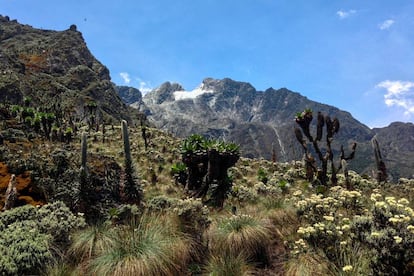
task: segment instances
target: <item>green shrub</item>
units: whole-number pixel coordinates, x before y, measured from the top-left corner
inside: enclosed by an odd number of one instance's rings
[[[34,274],[38,273],[46,266],[53,262],[55,252],[61,250],[68,244],[70,232],[75,229],[85,226],[84,218],[73,215],[67,207],[61,202],[55,202],[39,208],[28,205],[16,208],[0,213],[0,253],[0,274],[5,275],[11,275]]]
[[[264,183],[264,184],[268,184],[267,183],[269,179],[268,174],[265,169],[261,168],[259,168],[257,175],[258,176],[258,180]]]

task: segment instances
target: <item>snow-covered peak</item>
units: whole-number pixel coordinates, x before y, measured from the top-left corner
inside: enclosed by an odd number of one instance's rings
[[[204,84],[203,82],[200,86],[191,91],[176,91],[173,93],[174,97],[175,100],[192,99],[193,99],[203,94],[208,93],[214,93],[214,91],[206,89]]]

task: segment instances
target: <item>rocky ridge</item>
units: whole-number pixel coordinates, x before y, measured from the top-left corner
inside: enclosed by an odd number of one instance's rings
[[[195,91],[187,91],[179,84],[166,82],[143,97],[141,101],[131,104],[146,114],[149,120],[157,127],[180,137],[185,137],[194,133],[200,133],[206,136],[235,142],[241,144],[243,157],[271,159],[274,148],[277,160],[282,162],[301,159],[303,153],[293,135],[295,124],[294,120],[296,113],[308,108],[338,118],[341,124],[340,131],[334,140],[334,149],[338,152],[341,145],[347,149],[354,141],[358,143],[356,158],[350,162],[350,167],[360,173],[372,174],[374,167],[374,157],[370,140],[375,136],[378,140],[383,149],[385,161],[388,165],[391,177],[395,179],[402,177],[412,177],[414,164],[414,152],[407,143],[413,145],[414,131],[411,124],[396,123],[387,128],[371,129],[352,117],[350,113],[331,106],[313,101],[297,93],[284,88],[278,89],[269,88],[265,91],[258,91],[249,83],[235,81],[227,78],[220,80],[206,78]],[[403,133],[399,139],[393,135],[398,132]]]
[[[87,47],[82,35],[74,25],[63,31],[42,30],[21,24],[15,20],[11,20],[6,16],[0,16],[0,103],[22,104],[24,98],[30,98],[32,104],[48,110],[57,109],[74,117],[82,117],[84,106],[92,103],[97,105],[98,114],[105,120],[131,119],[136,113],[125,104],[116,92],[114,85],[111,81],[108,69],[94,57]]]

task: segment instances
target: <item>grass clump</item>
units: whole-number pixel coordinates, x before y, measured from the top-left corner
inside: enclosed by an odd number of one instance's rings
[[[266,264],[268,262],[267,247],[271,239],[271,232],[267,221],[259,219],[249,215],[234,215],[230,217],[222,219],[216,222],[209,231],[208,234],[209,243],[211,252],[222,255],[228,255],[236,257],[240,254],[242,254],[250,261]]]
[[[113,227],[111,231],[111,235],[105,237],[105,242],[101,242],[98,251],[96,245],[89,252],[93,252],[86,268],[87,273],[95,275],[178,275],[184,270],[192,252],[193,246],[189,238],[182,234],[164,217],[143,215],[139,220],[131,220],[126,224]],[[87,246],[86,250],[92,246]],[[166,219],[167,222],[161,223]],[[92,237],[96,234],[92,233]]]
[[[214,276],[228,276],[232,275],[248,276],[253,275],[254,270],[252,265],[247,262],[245,256],[242,254],[240,254],[235,256],[233,255],[215,256],[211,256],[204,268],[205,275]]]

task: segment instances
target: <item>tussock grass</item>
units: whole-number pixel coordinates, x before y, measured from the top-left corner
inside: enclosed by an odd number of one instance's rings
[[[113,237],[112,231],[112,227],[108,224],[89,225],[87,228],[77,232],[72,235],[72,241],[73,241],[69,250],[69,254],[75,259],[81,262],[86,262],[112,246],[114,242]]]
[[[296,231],[300,224],[298,217],[296,215],[296,210],[291,207],[286,207],[283,209],[275,209],[267,211],[266,214],[274,228],[279,238],[286,241],[290,237],[296,235]]]
[[[213,276],[247,276],[254,275],[253,266],[249,264],[246,260],[245,256],[242,254],[240,254],[235,256],[231,255],[217,256],[211,256],[204,268],[204,275]]]
[[[192,252],[193,248],[192,242],[186,237],[175,229],[172,224],[168,224],[168,218],[165,217],[144,215],[139,221],[130,221],[129,224],[115,227],[112,237],[111,246],[106,248],[90,261],[87,271],[93,275],[117,275],[122,276],[131,275],[178,275],[184,270]]]
[[[301,254],[295,258],[290,258],[286,264],[286,268],[285,275],[288,276],[325,276],[332,275],[329,266],[329,261],[325,258],[313,252],[311,253]]]
[[[47,267],[46,268],[42,275],[47,276],[75,276],[82,275],[81,271],[75,267],[70,266],[69,264],[62,263],[58,263]]]
[[[220,219],[214,223],[207,233],[207,237],[212,254],[238,256],[239,254],[243,254],[250,260],[262,262],[267,262],[267,246],[271,238],[271,233],[268,222],[269,221],[248,215],[236,215],[226,218]]]

